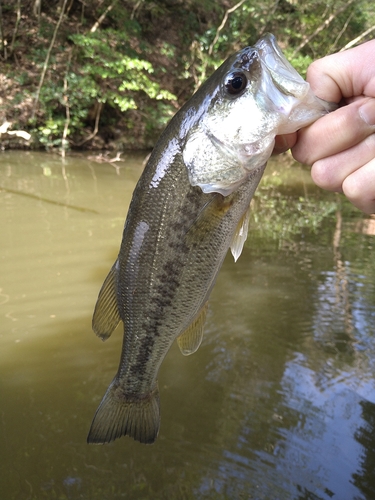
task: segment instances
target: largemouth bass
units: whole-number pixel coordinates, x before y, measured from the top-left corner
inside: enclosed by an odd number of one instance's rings
[[[309,86],[285,59],[273,36],[268,34],[259,40],[254,47],[247,47],[228,58],[201,87],[173,118],[158,141],[135,189],[126,220],[119,254],[100,291],[93,317],[93,329],[101,339],[106,340],[121,320],[124,326],[123,348],[119,368],[95,414],[88,437],[88,443],[107,443],[125,434],[143,443],[152,443],[157,438],[160,423],[158,377],[160,365],[175,339],[184,355],[194,353],[201,343],[208,298],[229,247],[237,260],[247,236],[250,203],[273,149],[276,135],[295,131],[319,118],[330,110],[330,106],[313,95]]]

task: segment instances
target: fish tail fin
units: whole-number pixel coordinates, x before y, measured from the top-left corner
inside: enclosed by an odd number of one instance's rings
[[[154,442],[159,432],[160,422],[159,392],[157,384],[151,392],[140,397],[131,397],[124,395],[116,380],[114,380],[109,387],[98,408],[93,419],[87,439],[88,444],[101,444],[108,443],[123,435],[127,435],[142,443],[150,444]]]

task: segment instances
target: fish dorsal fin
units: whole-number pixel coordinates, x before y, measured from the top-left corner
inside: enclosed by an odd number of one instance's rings
[[[235,261],[235,263],[241,254],[244,244],[247,238],[248,232],[248,228],[250,216],[250,205],[247,210],[241,218],[237,226],[230,248]]]
[[[102,339],[103,341],[110,337],[112,333],[117,326],[121,319],[118,310],[116,287],[117,260],[116,260],[105,280],[100,290],[93,315],[92,323],[92,327],[96,335]]]
[[[196,317],[186,330],[177,338],[177,342],[182,354],[186,356],[192,354],[197,351],[202,341],[203,336],[204,326],[206,318],[208,306],[208,302],[207,301]]]

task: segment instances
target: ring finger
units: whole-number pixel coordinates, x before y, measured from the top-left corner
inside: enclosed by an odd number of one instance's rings
[[[342,187],[343,192],[354,205],[365,213],[371,214],[375,213],[375,157],[373,159],[349,175],[344,181]]]

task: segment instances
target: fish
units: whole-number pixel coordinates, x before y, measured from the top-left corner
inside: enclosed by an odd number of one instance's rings
[[[209,297],[229,247],[235,260],[239,258],[248,233],[250,203],[273,149],[276,135],[293,132],[311,123],[332,110],[332,105],[314,96],[309,85],[287,61],[272,34],[266,34],[253,46],[247,47],[230,56],[207,80],[171,120],[157,142],[135,188],[126,219],[119,254],[100,290],[92,319],[93,331],[103,340],[107,340],[121,321],[124,327],[122,352],[118,370],[95,413],[87,439],[88,443],[104,445],[125,434],[141,443],[152,444],[158,436],[160,424],[160,399],[158,385],[158,373],[164,358],[176,339],[183,356],[193,354],[201,345]]]

